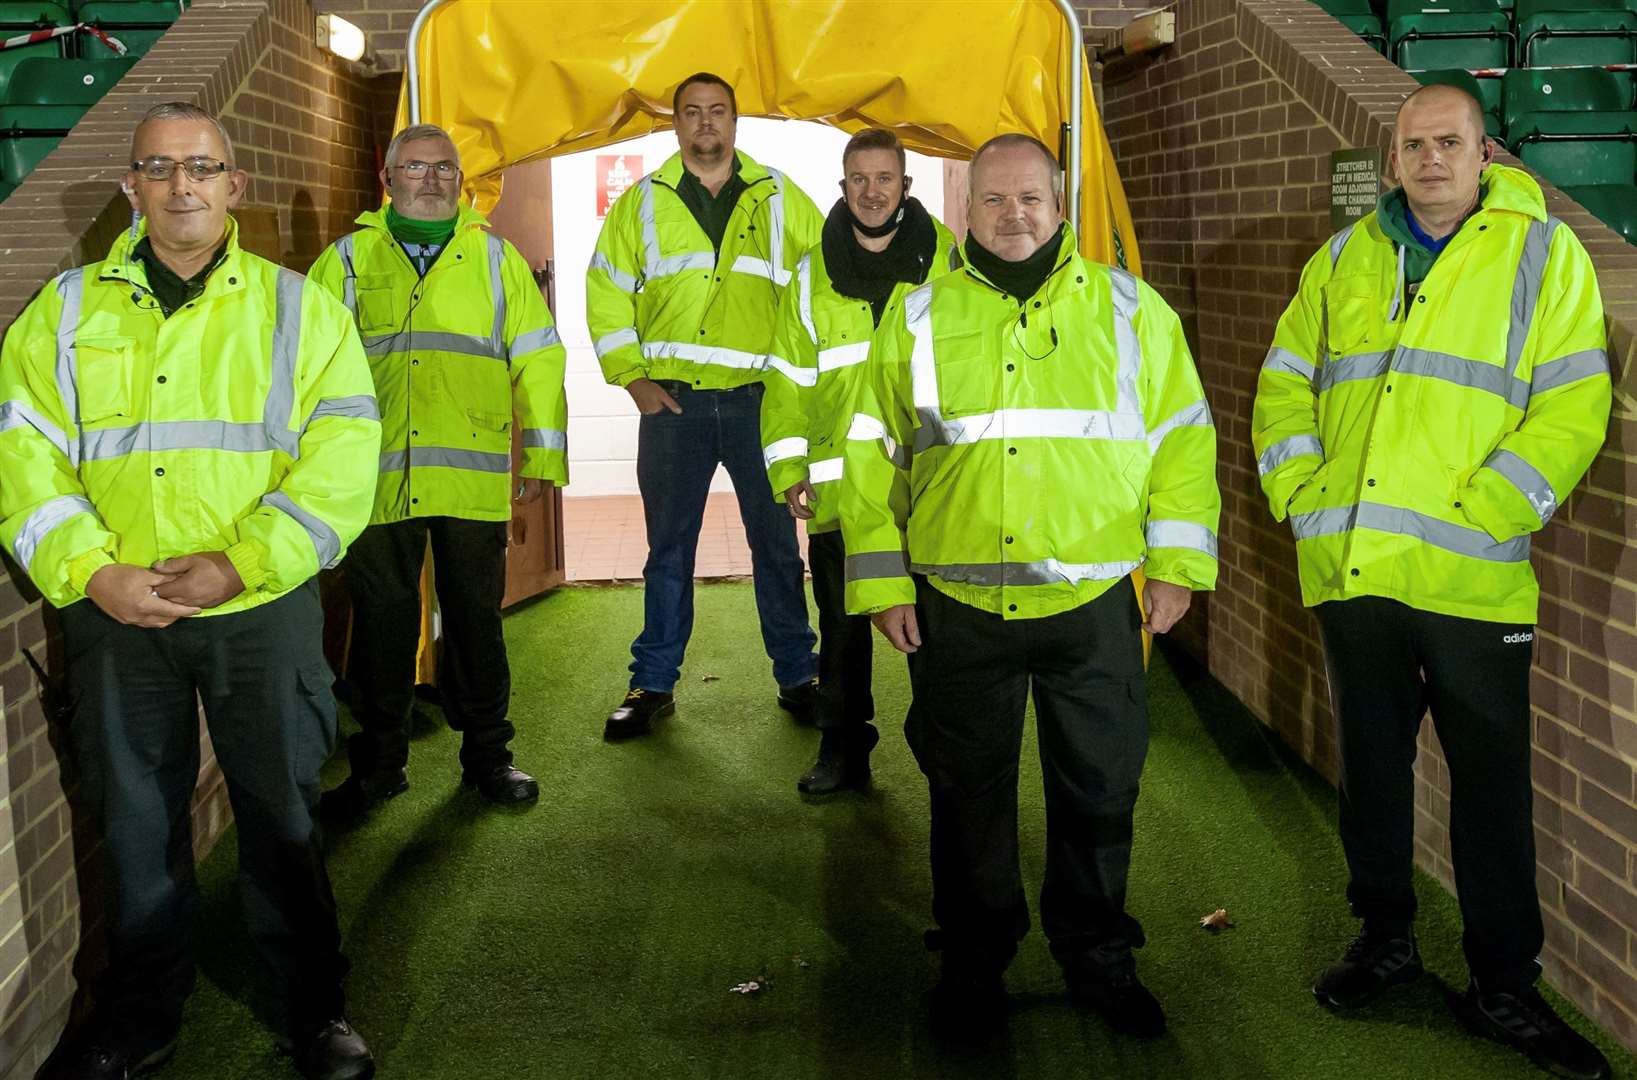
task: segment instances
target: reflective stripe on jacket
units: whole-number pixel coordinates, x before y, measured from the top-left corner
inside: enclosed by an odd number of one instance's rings
[[[958,601],[1010,618],[1042,617],[1078,607],[1143,565],[1146,576],[1200,590],[1214,587],[1220,501],[1215,478],[1215,429],[1178,320],[1158,294],[1130,274],[1080,257],[1070,232],[1054,271],[1022,306],[969,266],[910,291],[876,333],[846,447],[841,512],[845,540],[848,611],[861,614],[915,601],[912,573],[927,575],[933,585]]]
[[[356,221],[365,227],[340,239],[323,253],[312,269],[312,277],[353,310],[373,374],[382,417],[383,437],[371,524],[428,516],[498,521],[511,517],[514,416],[522,452],[520,476],[567,483],[567,410],[564,392],[566,353],[532,272],[512,244],[485,231],[486,219],[473,209],[461,207],[453,236],[422,278],[387,227],[384,211],[365,212]]]
[[[131,253],[143,231],[122,233],[104,261],[68,271],[47,285],[6,333],[0,363],[0,538],[51,603],[61,607],[81,599],[91,574],[112,562],[147,566],[160,559],[206,551],[225,551],[247,589],[206,615],[243,610],[274,599],[338,562],[367,519],[381,432],[367,364],[346,308],[301,276],[239,249],[236,225],[229,219],[228,251],[199,296],[165,318],[148,288],[144,266]]]
[[[1371,214],[1339,233],[1309,260],[1259,376],[1251,434],[1262,484],[1275,518],[1292,520],[1305,605],[1366,594],[1392,598],[1426,611],[1499,622],[1533,622],[1539,591],[1529,559],[1530,534],[1543,527],[1589,466],[1605,436],[1612,399],[1603,315],[1594,268],[1573,231],[1547,215],[1539,186],[1521,170],[1493,165],[1484,172],[1482,205],[1460,228],[1413,294],[1403,283],[1399,252]]]
[[[799,255],[818,242],[823,220],[809,198],[778,171],[762,167],[741,151],[737,156],[745,189],[739,196],[718,253],[676,190],[684,171],[680,153],[624,193],[609,210],[587,274],[587,322],[606,381],[622,387],[639,378],[678,380],[700,389],[727,389],[761,380],[779,299],[790,282]]]
[[[785,291],[778,314],[761,411],[764,456],[776,501],[784,501],[784,493],[796,483],[808,479],[813,489],[811,504],[815,516],[805,523],[809,533],[829,531],[839,527],[838,501],[843,461],[842,453],[852,416],[852,405],[875,326],[869,302],[837,293],[828,274],[821,245],[816,245],[798,261],[793,287]],[[936,238],[929,280],[959,267],[962,261],[953,234],[940,222],[933,218]],[[890,317],[893,307],[915,285],[899,282],[887,304],[883,319]]]

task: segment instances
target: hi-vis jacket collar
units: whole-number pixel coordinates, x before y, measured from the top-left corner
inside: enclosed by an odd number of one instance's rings
[[[144,264],[134,254],[135,247],[147,233],[147,220],[144,216],[135,230],[127,229],[122,231],[102,263],[96,279],[100,282],[123,281],[138,287],[145,292],[151,292]],[[240,291],[246,286],[246,276],[242,264],[243,252],[238,242],[238,225],[230,214],[226,220],[227,252],[206,281],[206,288],[198,300],[209,300]]]

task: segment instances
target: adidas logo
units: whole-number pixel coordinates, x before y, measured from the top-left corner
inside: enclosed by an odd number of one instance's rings
[[[1507,635],[1503,637],[1503,643],[1512,644],[1532,642],[1534,636],[1533,632],[1522,632]]]

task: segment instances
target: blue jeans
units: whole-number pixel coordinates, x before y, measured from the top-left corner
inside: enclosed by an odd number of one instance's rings
[[[639,488],[643,499],[649,552],[645,566],[645,626],[633,644],[630,687],[670,693],[677,682],[693,623],[694,568],[699,534],[712,476],[719,462],[726,467],[735,489],[752,558],[754,591],[765,648],[773,663],[773,675],[781,687],[802,684],[817,676],[816,637],[808,622],[801,560],[794,522],[785,507],[774,501],[762,458],[759,414],[763,388],[759,383],[728,390],[696,390],[685,383],[667,380],[660,383],[684,411],[679,415],[666,410],[641,417],[637,461]]]

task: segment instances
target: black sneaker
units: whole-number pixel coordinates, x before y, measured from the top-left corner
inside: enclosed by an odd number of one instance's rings
[[[631,688],[627,693],[621,705],[610,714],[605,724],[604,739],[608,741],[618,741],[648,734],[651,730],[653,721],[672,715],[675,711],[674,694],[667,692],[660,692],[639,688]]]
[[[1163,1008],[1151,992],[1141,983],[1136,974],[1134,961],[1128,957],[1121,962],[1107,965],[1091,963],[1073,965],[1065,968],[1065,978],[1074,999],[1088,1005],[1100,1014],[1114,1031],[1137,1038],[1156,1038],[1164,1034],[1167,1027]]]
[[[1343,958],[1320,973],[1312,988],[1315,997],[1321,1004],[1338,1009],[1358,1008],[1373,1002],[1392,986],[1409,982],[1419,977],[1424,970],[1413,933],[1375,933],[1367,927],[1347,948]]]
[[[872,724],[864,724],[854,728],[823,728],[817,760],[797,781],[798,791],[808,795],[826,795],[849,789],[860,790],[868,786],[871,775],[869,755],[879,740],[879,731]]]
[[[52,1056],[39,1080],[130,1080],[153,1073],[167,1063],[174,1054],[177,1043],[175,1036],[158,1046],[135,1046],[106,1032],[101,1034],[88,1034],[63,1044]]]
[[[1601,1080],[1612,1075],[1610,1063],[1598,1048],[1565,1023],[1533,987],[1516,992],[1480,993],[1474,982],[1462,996],[1451,996],[1450,1004],[1457,1017],[1474,1033],[1519,1050],[1541,1067],[1555,1075],[1583,1080]]]
[[[798,723],[810,725],[814,721],[819,695],[819,679],[815,677],[808,681],[792,686],[780,688],[777,700],[778,706],[791,714]]]

